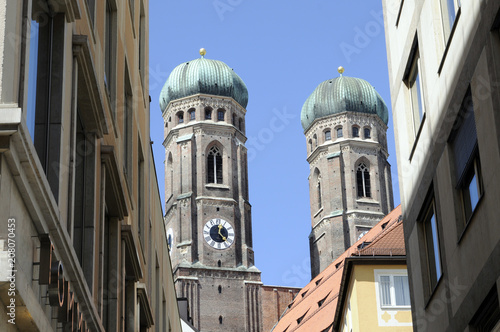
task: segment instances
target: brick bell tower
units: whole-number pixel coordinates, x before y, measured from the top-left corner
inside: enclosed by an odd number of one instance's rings
[[[260,305],[261,285],[260,271],[254,266],[254,255],[252,247],[251,208],[248,198],[247,150],[245,146],[245,118],[248,93],[245,84],[237,74],[223,62],[204,58],[206,50],[200,49],[201,58],[180,64],[172,71],[160,95],[160,105],[164,122],[166,212],[165,219],[177,295],[188,299],[193,325],[201,331],[262,331],[262,314]]]
[[[388,156],[386,133],[388,118],[388,111],[384,102],[372,85],[362,79],[342,76],[343,68],[339,67],[340,77],[335,78],[322,82],[307,99],[301,111],[301,120],[307,143],[307,160],[310,165],[309,185],[312,229],[309,236],[311,263],[311,273],[313,278],[361,237],[394,208],[390,165],[387,160]]]

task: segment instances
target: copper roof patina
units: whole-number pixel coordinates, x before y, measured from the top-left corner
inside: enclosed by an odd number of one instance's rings
[[[301,113],[301,121],[304,131],[308,129],[314,120],[327,116],[344,112],[359,112],[378,115],[382,121],[386,124],[388,123],[388,112],[387,107],[383,99],[371,84],[362,79],[344,76],[340,76],[320,83],[303,105]]]
[[[180,64],[170,74],[161,92],[159,100],[162,112],[167,106],[170,101],[201,93],[211,95],[231,97],[245,109],[248,102],[248,92],[245,84],[241,78],[231,68],[221,61],[204,58],[202,54],[202,58],[197,59]]]

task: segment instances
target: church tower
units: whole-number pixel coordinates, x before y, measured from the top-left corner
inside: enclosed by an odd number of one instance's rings
[[[165,220],[174,273],[177,297],[188,298],[193,325],[201,331],[241,331],[244,326],[246,331],[262,331],[262,313],[259,305],[261,296],[261,283],[260,272],[254,265],[254,255],[252,247],[251,208],[248,198],[247,150],[245,146],[245,117],[248,98],[247,88],[239,76],[223,62],[204,58],[205,50],[201,49],[201,58],[180,64],[173,70],[165,84],[160,96],[160,105],[164,121],[165,172],[166,208]]]
[[[388,110],[381,97],[367,81],[357,78],[342,76],[343,68],[339,67],[340,77],[335,78],[322,82],[307,99],[301,111],[301,120],[307,144],[307,160],[310,165],[309,183],[312,230],[309,236],[311,261],[311,272],[313,278],[319,273],[393,209],[393,198],[390,166],[387,160],[388,156],[386,135],[388,118]]]

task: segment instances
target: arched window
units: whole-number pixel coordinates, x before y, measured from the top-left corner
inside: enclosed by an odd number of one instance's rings
[[[309,142],[310,152],[312,152],[313,148],[313,146],[312,139],[309,139],[309,140],[308,144]]]
[[[183,123],[184,121],[184,116],[183,112],[179,112],[177,115],[178,123],[179,124]]]
[[[205,119],[208,120],[212,119],[212,109],[208,107],[206,108],[205,109]]]
[[[238,127],[241,132],[243,127],[243,122],[241,118],[240,117]]]
[[[321,209],[322,205],[322,199],[321,182],[321,178],[320,171],[316,168],[314,171],[312,179],[312,183],[316,188],[317,209]]]
[[[364,138],[366,139],[371,138],[370,128],[364,128]]]
[[[217,120],[220,121],[224,121],[225,115],[225,111],[222,109],[218,109],[217,112]]]
[[[343,137],[343,131],[342,127],[338,127],[336,130],[337,132],[337,138],[339,138]]]
[[[222,184],[223,177],[222,176],[222,154],[217,146],[213,146],[208,152],[207,163],[207,183],[213,183]]]
[[[371,197],[370,188],[370,176],[368,167],[363,163],[360,163],[357,168],[357,185],[358,197],[366,197],[370,198]]]
[[[191,121],[195,120],[195,115],[196,113],[194,108],[191,109],[187,112],[189,112],[190,120]]]
[[[317,135],[315,134],[313,135],[314,143],[314,147],[317,147],[318,146],[318,142]]]
[[[324,134],[325,136],[325,141],[327,141],[331,140],[331,132],[332,131],[328,130],[327,131],[326,130]]]
[[[235,126],[236,126],[236,116],[233,112],[232,117],[232,125]]]
[[[359,137],[359,128],[355,126],[353,126],[352,129],[352,136],[355,137]]]

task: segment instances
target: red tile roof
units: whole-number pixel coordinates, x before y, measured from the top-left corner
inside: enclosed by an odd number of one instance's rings
[[[307,284],[299,293],[288,307],[274,328],[273,332],[314,331],[322,332],[331,331],[337,305],[345,259],[350,256],[398,256],[405,255],[403,231],[401,219],[401,206],[398,206],[385,217],[366,234],[352,246],[336,259],[330,265]]]

